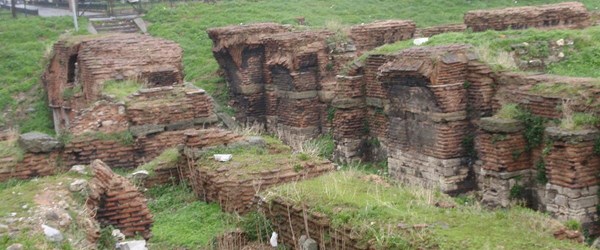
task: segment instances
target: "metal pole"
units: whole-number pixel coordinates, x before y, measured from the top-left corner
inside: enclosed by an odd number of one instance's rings
[[[78,30],[77,14],[76,9],[76,0],[71,0],[72,2],[73,21],[74,23],[76,33]]]

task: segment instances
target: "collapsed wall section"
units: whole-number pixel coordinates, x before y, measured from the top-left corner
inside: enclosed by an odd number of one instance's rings
[[[112,172],[111,168],[99,160],[94,160],[90,166],[94,176],[89,182],[89,195],[86,204],[92,216],[103,226],[113,226],[118,229],[127,237],[133,237],[140,235],[146,239],[151,238],[151,227],[153,222],[152,215],[146,204],[146,200],[142,193],[138,191],[137,187],[131,183],[126,178]],[[95,239],[99,239],[100,235],[96,235]]]
[[[551,4],[547,5],[519,7],[491,10],[477,10],[467,12],[464,17],[464,22],[468,28],[476,32],[488,30],[524,29],[531,28],[583,28],[591,25],[590,15],[583,3],[575,2],[565,2],[563,3]]]

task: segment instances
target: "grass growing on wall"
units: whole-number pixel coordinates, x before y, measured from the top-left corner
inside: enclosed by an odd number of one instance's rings
[[[265,0],[257,1],[229,0],[218,2],[214,4],[192,3],[183,3],[174,8],[170,8],[166,5],[158,5],[151,9],[143,19],[150,22],[149,30],[150,34],[176,41],[184,48],[184,64],[187,81],[195,82],[199,86],[205,89],[223,103],[227,98],[227,92],[224,86],[224,80],[216,74],[218,67],[211,50],[212,42],[206,33],[206,29],[213,27],[261,22],[273,22],[285,24],[296,24],[295,17],[305,17],[307,26],[318,27],[323,27],[330,22],[336,22],[346,25],[365,23],[377,20],[396,19],[412,19],[421,27],[452,23],[462,23],[463,13],[469,10],[502,7],[510,7],[563,2],[559,0],[531,0],[527,1],[481,0],[458,1],[452,0],[365,0],[361,1],[351,0],[299,0],[295,1]],[[582,0],[589,9],[596,9],[600,8],[600,2],[593,0]]]
[[[354,171],[340,171],[302,182],[287,184],[271,189],[265,193],[267,201],[277,196],[294,204],[305,204],[309,211],[325,214],[330,219],[334,228],[348,226],[352,228],[352,234],[358,236],[363,244],[368,241],[378,249],[586,249],[586,245],[580,245],[570,241],[556,240],[552,231],[563,226],[548,216],[522,207],[489,211],[477,205],[457,205],[453,208],[443,208],[434,206],[435,202],[444,202],[453,203],[452,198],[439,192],[413,187],[400,186],[386,183],[380,179]],[[416,229],[412,225],[424,225],[423,229]]]
[[[505,70],[517,70],[517,66],[509,53],[512,51],[511,45],[527,43],[531,46],[538,43],[545,44],[549,42],[554,42],[561,39],[574,41],[574,43],[571,51],[569,45],[564,47],[565,60],[557,63],[550,64],[546,70],[548,73],[568,76],[583,77],[600,77],[600,73],[597,69],[600,65],[600,57],[595,55],[600,55],[600,27],[595,26],[582,30],[541,30],[535,29],[519,30],[497,31],[474,32],[446,33],[431,37],[425,45],[429,46],[453,44],[471,44],[482,61],[486,62],[496,69]],[[379,47],[358,59],[363,60],[370,54],[387,53],[391,53],[403,50],[414,46],[411,40],[409,40]]]
[[[62,33],[71,33],[73,28],[72,18],[68,17],[56,17],[46,18],[31,16],[26,17],[21,15],[17,19],[13,19],[8,11],[0,9],[0,123],[0,127],[8,125],[19,125],[21,132],[38,131],[49,133],[53,133],[53,124],[51,120],[51,113],[46,104],[45,95],[42,90],[40,79],[46,65],[51,46]],[[87,19],[80,18],[80,27],[86,27]],[[81,29],[79,33],[86,33],[85,29]],[[22,111],[30,109],[26,114]],[[1,114],[6,111],[6,115]]]

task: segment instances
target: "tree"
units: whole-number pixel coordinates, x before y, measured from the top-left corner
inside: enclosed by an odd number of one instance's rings
[[[13,18],[17,18],[16,7],[16,0],[11,0],[11,8],[12,16]]]

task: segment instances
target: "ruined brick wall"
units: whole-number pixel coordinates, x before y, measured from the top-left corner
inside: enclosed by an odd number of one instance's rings
[[[241,175],[235,171],[237,169],[227,169],[211,170],[200,166],[192,170],[191,177],[193,183],[192,186],[197,197],[207,202],[218,202],[223,211],[242,214],[252,210],[254,202],[254,198],[257,193],[275,185],[303,180],[318,176],[335,169],[334,165],[328,161],[324,161],[316,164],[303,163],[302,170],[296,170],[294,166],[282,166],[279,168],[271,170],[261,170]]]
[[[531,89],[538,84],[566,84],[581,87],[582,91],[587,88],[591,90],[592,86],[596,80],[592,78],[586,78],[570,77],[541,74],[530,74],[504,72],[494,75],[495,82],[499,87],[496,94],[492,99],[492,105],[495,111],[500,109],[503,104],[510,103],[516,103],[530,111],[535,115],[547,118],[561,118],[563,114],[560,107],[564,101],[570,99],[561,93],[550,94],[538,93]],[[574,105],[572,108],[576,112],[589,112],[586,107]],[[596,99],[590,96],[595,95],[593,91],[589,91],[590,99]],[[572,100],[577,102],[582,100]]]
[[[509,206],[511,199],[511,190],[517,185],[528,187],[532,179],[532,167],[530,154],[525,147],[527,143],[523,134],[524,127],[521,123],[515,120],[508,120],[491,117],[493,118],[482,118],[479,122],[479,130],[475,139],[475,148],[477,151],[478,160],[474,167],[478,173],[478,181],[479,189],[482,190],[482,202],[487,205],[492,206],[500,206],[505,207]]]
[[[213,53],[227,77],[233,105],[238,111],[236,116],[241,123],[250,124],[257,123],[265,124],[268,131],[282,135],[285,141],[299,141],[314,137],[321,133],[329,131],[333,121],[330,117],[331,105],[336,93],[336,75],[361,51],[388,43],[411,38],[415,30],[414,21],[391,20],[377,23],[355,26],[350,29],[348,41],[335,41],[333,32],[321,31],[289,32],[286,27],[274,24],[258,24],[242,26],[232,26],[208,30],[209,35],[213,41]]]
[[[563,3],[536,6],[516,7],[503,9],[489,10],[477,10],[467,12],[464,17],[464,23],[475,32],[489,30],[523,29],[532,28],[583,28],[590,25],[590,15],[583,3],[576,2],[567,2]]]
[[[91,215],[103,226],[111,225],[120,230],[124,234],[129,237],[133,237],[140,235],[146,239],[151,238],[151,229],[153,221],[151,211],[147,208],[146,199],[136,186],[129,182],[126,178],[116,174],[106,164],[99,160],[94,160],[90,166],[94,176],[89,182],[89,188],[90,190],[86,205],[89,210]],[[96,238],[100,238],[98,234]]]
[[[468,96],[463,84],[466,80],[469,61],[474,60],[468,52],[468,46],[442,46],[436,47],[407,49],[399,53],[392,59],[380,66],[377,81],[381,82],[389,97],[390,107],[388,112],[389,126],[387,140],[389,149],[388,162],[390,175],[409,183],[430,186],[441,186],[443,191],[452,192],[467,188],[469,168],[464,159],[466,155],[462,143],[469,131],[469,122],[466,112]]]
[[[133,168],[152,160],[166,149],[174,147],[178,145],[184,145],[187,137],[185,134],[195,130],[179,130],[152,134],[137,138],[116,138],[128,135],[120,134],[109,134],[105,135],[91,134],[86,134],[79,136],[75,136],[65,147],[63,152],[64,161],[68,166],[77,165],[86,165],[94,160],[99,159],[107,163],[112,167],[125,168]]]
[[[42,78],[54,116],[55,128],[58,132],[70,126],[71,121],[75,119],[80,113],[102,97],[103,83],[108,80],[134,80],[144,83],[149,87],[170,85],[183,83],[182,60],[182,49],[175,43],[165,40],[137,34],[110,34],[99,36],[86,36],[74,37],[59,41],[54,46],[54,52],[49,65]],[[78,123],[76,126],[86,126]]]
[[[333,229],[329,218],[323,214],[308,212],[305,207],[296,206],[285,200],[280,198],[276,198],[268,202],[260,203],[260,209],[273,225],[274,229],[278,234],[279,241],[286,246],[296,249],[301,248],[297,244],[301,235],[309,235],[311,239],[316,241],[320,249],[347,249],[351,250],[366,249],[374,249],[375,246],[370,245],[369,243],[359,242],[360,236],[351,233],[353,230]]]
[[[56,151],[52,153],[25,153],[21,160],[19,156],[13,156],[2,158],[0,158],[0,181],[5,181],[12,178],[23,179],[27,179],[35,177],[47,176],[55,174],[59,170],[60,156]]]
[[[264,36],[289,31],[288,27],[282,25],[271,23],[259,23],[257,24],[208,29],[207,33],[213,41],[213,53],[221,68],[224,70],[234,107],[239,110],[237,117],[239,121],[245,122],[250,118],[249,122],[256,120],[263,123],[266,109],[264,94],[264,65],[265,59],[264,50],[264,46],[261,41]]]
[[[383,21],[360,25],[351,27],[350,33],[350,37],[359,51],[365,52],[374,48],[382,45],[397,42],[395,41],[407,40],[413,37],[416,29],[416,25],[413,21],[407,20],[386,20],[388,21]]]
[[[78,55],[79,73],[84,95],[88,101],[95,101],[100,95],[103,82],[110,80],[134,79],[148,82],[149,86],[158,85],[171,85],[177,83],[182,83],[183,78],[182,63],[182,48],[174,42],[148,36],[136,34],[120,34],[116,35],[109,35],[81,42]],[[165,76],[160,77],[152,74]]]
[[[218,120],[215,113],[214,114],[212,99],[201,89],[176,86],[169,86],[147,89],[143,89],[132,95],[127,105],[127,117],[132,127],[132,130],[138,131],[151,126],[154,133],[161,130],[177,130],[212,124]]]
[[[72,134],[77,135],[94,132],[111,133],[120,132],[128,130],[129,126],[125,105],[122,103],[116,103],[105,101],[94,102],[90,107],[85,109],[72,119],[68,127],[68,131]]]
[[[465,24],[450,24],[446,25],[442,25],[424,28],[422,28],[416,29],[415,33],[415,37],[429,37],[440,34],[444,33],[455,32],[464,32],[467,28]]]
[[[563,131],[558,128],[550,127],[546,129],[546,138],[552,142],[548,155],[544,158],[545,162],[548,181],[546,188],[545,202],[547,211],[562,220],[575,219],[586,225],[598,220],[597,209],[597,205],[599,201],[597,193],[599,189],[600,177],[600,156],[594,153],[594,146],[599,134],[597,130]]]

